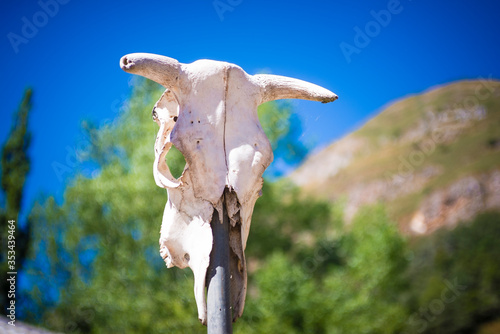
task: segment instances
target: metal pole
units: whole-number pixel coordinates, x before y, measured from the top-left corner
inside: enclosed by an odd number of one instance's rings
[[[210,264],[207,271],[207,286],[208,290],[207,295],[207,334],[232,334],[232,320],[230,300],[230,281],[229,258],[229,225],[224,197],[223,200],[223,213],[222,222],[216,209],[211,222],[213,237],[213,247],[210,256]]]

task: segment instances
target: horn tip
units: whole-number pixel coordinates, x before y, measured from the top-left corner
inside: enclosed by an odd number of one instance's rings
[[[321,101],[323,103],[327,103],[332,102],[338,99],[338,96],[336,94],[332,93]]]
[[[130,55],[124,55],[120,60],[120,65],[121,69],[127,72],[130,72],[133,68],[135,64],[133,60],[128,56]]]

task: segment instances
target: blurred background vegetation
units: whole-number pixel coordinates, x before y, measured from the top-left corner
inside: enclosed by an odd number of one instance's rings
[[[286,171],[298,165],[308,153],[308,148],[298,140],[300,124],[291,104],[271,102],[259,107],[259,117],[274,149],[276,162],[267,174],[262,197],[257,202],[246,252],[249,271],[247,302],[243,317],[234,324],[234,333],[497,333],[500,329],[500,214],[495,212],[484,213],[452,230],[442,229],[430,235],[410,238],[402,235],[382,204],[363,207],[349,224],[344,223],[342,200],[334,202],[308,197],[287,179],[278,178]],[[159,230],[167,193],[155,185],[152,174],[153,148],[157,127],[150,117],[152,107],[162,92],[161,87],[147,80],[137,80],[128,103],[119,117],[112,122],[98,127],[88,120],[81,124],[89,146],[78,153],[79,164],[67,185],[62,202],[46,195],[35,204],[18,232],[19,250],[29,255],[17,259],[22,262],[18,316],[23,320],[55,331],[67,333],[202,333],[207,330],[198,322],[193,291],[193,276],[190,270],[167,269],[158,252]],[[2,151],[2,188],[4,195],[1,224],[18,215],[25,175],[29,170],[28,148],[30,137],[26,129],[31,97],[29,89],[15,116],[17,120]],[[181,153],[172,150],[167,159],[175,176],[181,173],[184,163]],[[7,260],[2,252],[2,269]]]

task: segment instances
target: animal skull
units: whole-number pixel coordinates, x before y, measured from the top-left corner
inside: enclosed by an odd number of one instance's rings
[[[271,146],[258,120],[257,107],[264,102],[280,99],[295,98],[319,101],[326,103],[338,99],[335,94],[319,86],[299,80],[275,75],[248,75],[239,66],[224,62],[208,60],[199,60],[189,64],[183,64],[172,58],[153,54],[135,53],[121,57],[120,67],[127,72],[144,76],[167,88],[153,109],[153,118],[160,127],[155,144],[154,178],[157,185],[168,190],[168,198],[163,217],[160,241],[160,253],[168,267],[190,267],[194,274],[194,291],[200,320],[206,324],[205,279],[212,247],[212,233],[210,224],[214,210],[222,217],[224,200],[230,222],[230,243],[231,302],[234,320],[242,315],[246,293],[246,265],[244,252],[249,232],[254,205],[261,192],[263,181],[262,175],[273,159]],[[173,143],[185,157],[186,166],[180,179],[173,178],[164,159]]]

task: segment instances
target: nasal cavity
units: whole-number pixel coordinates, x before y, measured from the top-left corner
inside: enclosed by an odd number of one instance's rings
[[[173,177],[177,179],[177,178],[181,177],[182,174],[184,170],[186,163],[186,161],[182,153],[173,145],[169,151],[166,156],[166,162],[168,166]]]
[[[129,63],[129,61],[127,57],[128,56],[125,56],[121,58],[121,64],[120,64],[122,68],[126,67]]]

